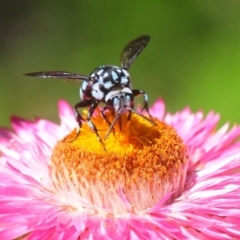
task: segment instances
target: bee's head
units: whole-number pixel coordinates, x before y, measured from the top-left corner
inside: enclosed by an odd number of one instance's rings
[[[121,90],[115,90],[110,92],[111,96],[109,96],[109,97],[106,103],[107,103],[107,108],[112,111],[119,114],[123,114],[132,110],[134,106],[134,102],[133,95],[130,89],[128,88],[124,88]]]

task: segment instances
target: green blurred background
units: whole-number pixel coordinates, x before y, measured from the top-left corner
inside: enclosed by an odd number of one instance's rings
[[[58,121],[57,110],[56,106],[58,99],[66,99],[73,106],[79,99],[79,88],[54,79],[47,80],[25,77],[22,73],[47,70],[65,70],[88,75],[95,67],[105,64],[114,64],[119,65],[119,54],[127,42],[142,34],[148,34],[152,37],[150,43],[132,66],[130,71],[134,88],[142,89],[148,92],[152,104],[159,96],[165,100],[168,111],[173,112],[180,110],[186,106],[190,106],[193,111],[202,110],[206,113],[210,110],[220,111],[222,121],[240,122],[239,102],[240,72],[240,0],[224,0],[170,1],[165,0],[153,1],[112,1],[108,0],[100,1],[34,1],[30,0],[20,1],[0,0],[0,126],[10,126],[9,118],[12,114],[32,119],[36,116]]]

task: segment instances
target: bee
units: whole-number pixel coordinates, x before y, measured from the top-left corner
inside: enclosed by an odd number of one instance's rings
[[[110,65],[104,65],[94,69],[94,70],[89,76],[85,75],[62,71],[51,71],[27,73],[23,75],[42,78],[57,78],[70,81],[72,80],[77,81],[83,81],[80,90],[80,97],[81,101],[75,104],[74,109],[76,120],[78,124],[77,136],[79,135],[82,124],[82,122],[87,122],[89,126],[93,131],[103,146],[104,144],[95,125],[91,120],[93,114],[99,103],[103,103],[106,105],[100,110],[101,115],[109,125],[109,129],[105,136],[104,140],[107,139],[111,131],[114,131],[114,126],[117,120],[119,121],[119,126],[121,131],[121,115],[126,113],[128,114],[127,119],[129,121],[133,112],[143,118],[152,124],[156,125],[149,112],[148,101],[148,96],[145,91],[137,89],[132,89],[132,85],[129,70],[134,61],[150,41],[150,35],[142,35],[128,43],[121,52],[120,57],[121,67]],[[149,118],[134,109],[134,98],[141,95],[143,96],[143,106],[142,111],[145,109],[149,116]],[[80,108],[88,108],[88,111],[86,119],[82,117],[78,110]],[[110,111],[115,116],[112,123],[109,121],[105,113],[106,111]]]

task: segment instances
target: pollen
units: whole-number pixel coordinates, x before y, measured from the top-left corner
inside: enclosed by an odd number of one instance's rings
[[[121,115],[121,125],[117,122],[106,140],[103,140],[105,149],[98,139],[95,133],[91,130],[87,124],[83,124],[79,136],[74,130],[62,140],[58,142],[53,151],[51,160],[54,167],[58,171],[57,176],[68,173],[70,181],[74,181],[75,185],[79,185],[79,189],[86,188],[86,183],[92,186],[93,190],[89,185],[87,190],[82,194],[98,194],[97,199],[102,198],[102,205],[113,205],[106,198],[107,195],[112,196],[115,190],[116,195],[120,188],[135,208],[140,209],[145,209],[156,203],[165,193],[172,192],[175,197],[182,191],[185,179],[186,153],[186,148],[182,140],[177,134],[175,129],[165,123],[155,119],[157,126],[153,125],[144,119],[133,114],[129,122],[126,115]],[[104,139],[109,129],[109,124],[98,113],[91,119],[97,127],[101,139]],[[113,118],[110,114],[108,117],[109,122],[113,122]],[[92,201],[96,196],[85,196]],[[124,212],[120,206],[121,210],[115,209],[116,212],[120,213]],[[116,199],[115,203],[120,200]]]

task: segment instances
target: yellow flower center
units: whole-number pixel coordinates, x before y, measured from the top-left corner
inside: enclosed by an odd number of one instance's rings
[[[87,124],[83,124],[79,136],[75,139],[77,131],[73,131],[56,145],[52,153],[53,172],[59,179],[68,172],[68,180],[75,183],[77,182],[79,194],[87,199],[93,204],[105,206],[112,208],[114,213],[122,213],[126,212],[125,207],[121,205],[119,197],[119,188],[133,208],[138,211],[149,208],[159,201],[167,192],[172,192],[175,197],[182,191],[184,179],[186,174],[185,169],[186,162],[185,145],[174,129],[163,122],[154,119],[158,126],[154,126],[144,119],[136,115],[132,115],[131,120],[127,122],[127,115],[122,115],[122,130],[117,122],[113,130],[104,142],[106,152],[94,132],[89,128]],[[101,139],[105,139],[104,138],[109,129],[109,125],[98,113],[92,119],[98,130]],[[108,120],[112,123],[113,117],[109,115]],[[96,202],[95,198],[102,200]],[[116,204],[120,204],[117,206],[112,206]]]

